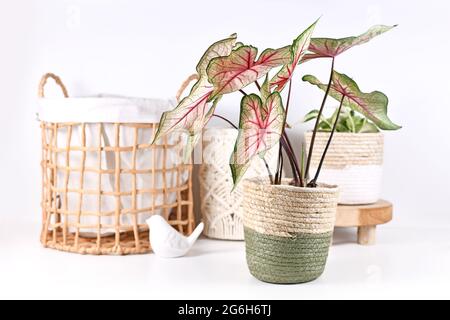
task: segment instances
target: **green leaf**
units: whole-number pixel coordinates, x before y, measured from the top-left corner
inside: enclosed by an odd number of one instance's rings
[[[317,118],[319,114],[319,110],[313,110],[311,111],[307,114],[305,116],[303,120],[304,123],[306,123],[312,120],[317,119]]]
[[[379,131],[379,130],[376,125],[371,122],[367,121],[366,121],[362,128],[360,129],[359,133],[378,133]]]
[[[351,109],[360,113],[376,124],[381,130],[397,130],[401,128],[390,120],[387,115],[388,99],[386,95],[378,91],[370,93],[365,93],[361,92],[357,84],[349,77],[335,71],[333,75],[333,79],[330,91],[330,96],[339,101],[345,96],[343,104]],[[325,92],[328,86],[322,83],[318,79],[310,75],[304,76],[303,80],[317,86]]]
[[[320,124],[319,122],[319,131],[328,132],[330,132],[332,128],[329,124],[325,122],[321,122]]]
[[[268,98],[264,104],[259,96],[252,94],[245,96],[241,102],[241,108],[239,128],[240,130],[231,160],[231,169],[235,186],[239,183],[250,165],[251,161],[255,156],[263,154],[278,143],[282,134],[285,115],[281,97],[278,92],[273,92]]]
[[[285,47],[278,49],[267,49],[256,59],[258,52],[257,48],[250,46],[241,46],[231,52],[229,56],[212,59],[207,69],[208,78],[210,83],[214,85],[214,91],[211,97],[213,100],[216,96],[237,91],[243,88],[264,76],[273,68],[280,66],[286,63],[290,60],[290,47]]]
[[[356,124],[355,120],[357,120],[353,113],[353,112],[348,111],[343,113],[345,114],[345,119],[341,119],[345,121],[345,124],[348,129],[350,133],[356,133]]]
[[[331,124],[334,124],[338,116],[339,110],[339,108],[336,108],[334,112],[333,113],[333,114],[329,120],[330,126],[331,128]]]
[[[302,59],[308,50],[313,32],[315,28],[318,20],[309,27],[298,37],[294,40],[292,45],[290,47],[291,56],[291,60],[286,64],[280,70],[271,81],[271,87],[276,87],[275,90],[281,92],[292,77],[296,67]]]
[[[346,51],[355,46],[364,44],[368,42],[375,37],[380,35],[395,28],[397,26],[390,26],[378,25],[372,27],[366,32],[358,36],[354,37],[350,37],[338,39],[324,38],[313,38],[309,47],[309,53],[304,56],[303,62],[313,59],[322,58],[333,58],[341,54]]]
[[[336,127],[336,132],[350,132],[349,128],[344,124],[346,123],[339,122]]]
[[[332,124],[332,119],[328,119],[323,115],[322,114],[321,119],[319,122],[319,130],[322,131],[327,131],[331,129],[332,127],[331,122]],[[306,114],[302,122],[305,123],[306,123],[315,119],[317,119],[317,118],[319,114],[319,110],[313,110]]]
[[[362,118],[355,115],[354,117],[351,117],[353,121],[354,125],[354,133],[360,133],[365,124],[366,124],[367,120],[366,118]]]

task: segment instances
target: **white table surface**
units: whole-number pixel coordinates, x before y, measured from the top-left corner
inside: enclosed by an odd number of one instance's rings
[[[448,225],[415,228],[386,225],[378,229],[378,245],[371,247],[363,247],[355,244],[356,232],[352,229],[337,229],[326,270],[321,278],[309,284],[285,286],[265,284],[253,278],[247,270],[243,243],[201,239],[189,256],[180,259],[170,260],[161,259],[153,255],[119,257],[103,256],[83,256],[59,252],[42,248],[39,242],[39,225],[8,220],[0,220],[0,299],[19,298],[83,298],[164,299],[275,299],[396,298],[450,298],[450,229]]]

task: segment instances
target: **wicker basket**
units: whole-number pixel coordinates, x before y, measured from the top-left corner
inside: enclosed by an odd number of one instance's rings
[[[324,271],[332,238],[336,215],[338,195],[338,187],[324,186],[317,188],[301,188],[287,185],[289,181],[285,181],[283,185],[269,185],[266,181],[254,180],[246,180],[244,184],[244,220],[247,262],[251,273],[258,279],[265,282],[280,284],[292,284],[308,282],[317,279]]]
[[[185,164],[180,161],[173,161],[174,154],[181,159],[181,138],[166,138],[159,144],[151,145],[151,141],[158,127],[158,123],[89,123],[69,122],[59,123],[42,121],[42,214],[43,218],[41,240],[44,247],[75,253],[99,255],[105,254],[110,255],[142,254],[151,252],[148,230],[145,219],[154,214],[161,214],[179,231],[189,235],[193,231],[194,225],[192,186],[192,164]],[[39,88],[39,96],[44,99],[44,88],[49,78],[53,78],[62,89],[64,96],[68,99],[68,93],[60,78],[52,74],[46,74],[42,79]],[[59,99],[61,107],[64,107],[65,99]]]
[[[320,174],[319,181],[328,184],[338,185],[340,189],[340,198],[339,203],[351,205],[370,204],[377,202],[380,198],[382,182],[383,161],[384,137],[382,133],[342,133],[336,132],[329,149]],[[330,133],[320,132],[317,135],[311,165],[311,175],[316,172],[323,151],[328,141]],[[308,149],[312,134],[308,132],[305,136]]]
[[[235,129],[211,128],[204,131],[203,139],[203,160],[200,170],[199,175],[201,202],[201,210],[205,228],[204,234],[209,237],[214,239],[231,240],[244,240],[243,215],[242,200],[243,202],[243,189],[241,184],[234,191],[230,165],[230,158],[239,132]],[[246,174],[246,178],[264,177],[268,176],[267,170],[264,163],[261,159],[257,158],[253,162]],[[278,148],[274,148],[267,153],[265,158],[274,173],[277,163],[277,154]]]

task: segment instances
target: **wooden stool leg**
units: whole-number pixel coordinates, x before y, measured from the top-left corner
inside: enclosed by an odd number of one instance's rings
[[[363,227],[358,227],[358,244],[367,246],[370,245],[375,245],[376,243],[376,226],[367,226]]]

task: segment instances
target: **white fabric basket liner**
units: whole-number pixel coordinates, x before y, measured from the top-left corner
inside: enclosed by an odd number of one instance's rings
[[[176,103],[174,99],[150,99],[115,97],[108,96],[92,98],[40,98],[40,108],[38,116],[41,121],[56,123],[86,123],[86,147],[108,146],[115,146],[115,128],[113,123],[158,123],[163,112],[173,109]],[[163,149],[143,149],[138,152],[136,159],[136,170],[163,169]],[[136,179],[136,189],[162,189],[164,185],[163,173],[157,173],[154,179],[151,174],[137,174]],[[138,208],[150,208],[154,205],[158,206],[164,203],[164,194],[153,195],[148,193],[137,195],[136,204]],[[182,160],[181,147],[168,150],[166,156],[166,168],[176,167]],[[134,127],[121,126],[120,146],[132,146],[134,142]],[[82,212],[98,212],[98,196],[83,195]],[[85,172],[83,190],[97,190],[99,181],[98,174],[93,172]],[[112,170],[116,167],[114,152],[101,152],[102,169]],[[103,191],[115,191],[115,174],[102,174],[101,187]],[[101,212],[114,212],[116,201],[114,196],[101,196]],[[153,137],[153,128],[139,128],[138,144],[150,144]],[[120,174],[120,181],[121,191],[131,192],[133,185],[132,174]],[[86,156],[85,167],[98,168],[99,152],[87,152]],[[76,212],[78,208],[79,195],[75,193],[68,193],[68,211]],[[71,146],[81,146],[81,126],[74,126],[72,131]],[[132,152],[121,152],[121,168],[132,169]],[[82,167],[82,152],[70,152],[70,167]],[[71,172],[68,187],[70,189],[80,189],[80,172]],[[166,188],[174,188],[177,184],[177,172],[166,172]],[[97,226],[99,220],[95,215],[89,216],[82,215],[80,224]],[[60,149],[66,147],[67,135],[66,130],[58,130],[57,144]],[[65,170],[58,170],[56,189],[65,188]],[[122,196],[121,201],[121,209],[132,209],[132,196]],[[121,225],[133,226],[133,214],[121,214]],[[115,225],[115,216],[101,216],[101,225]],[[177,200],[177,192],[171,192],[166,195],[166,204],[174,204]],[[83,228],[80,232],[85,236],[96,236],[97,228]],[[144,225],[150,214],[138,214],[138,223]],[[168,137],[167,144],[173,144],[181,140],[176,134]],[[66,167],[66,156],[60,155],[57,162],[58,166]],[[183,184],[187,182],[189,175],[188,171],[183,171],[180,179]],[[98,123],[103,123],[103,132],[100,143],[98,132]],[[111,234],[115,230],[102,228],[102,236]],[[68,222],[75,223],[77,218],[71,215]],[[163,215],[162,210],[158,210],[154,214]],[[69,232],[75,232],[76,228],[70,228]]]
[[[106,123],[159,123],[162,113],[173,109],[176,105],[176,99],[159,99],[133,98],[109,95],[100,95],[93,97],[71,98],[40,98],[38,116],[41,121],[56,123],[66,123],[70,122],[89,123],[97,123],[101,122]]]

